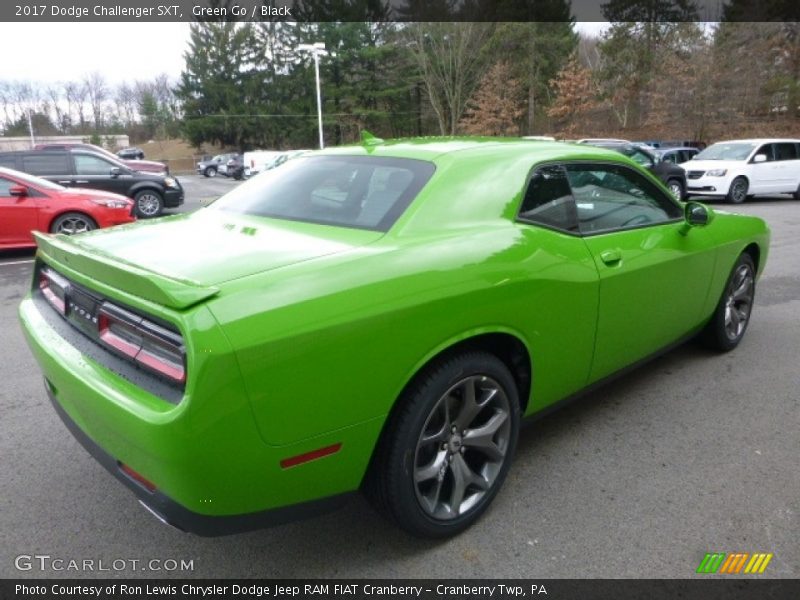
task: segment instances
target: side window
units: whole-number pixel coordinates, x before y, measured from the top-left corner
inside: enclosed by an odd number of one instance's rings
[[[678,162],[686,162],[690,160],[697,154],[697,150],[682,150],[684,151],[680,151],[681,156],[681,160]]]
[[[580,232],[588,234],[637,227],[665,222],[681,217],[682,210],[645,177],[621,165],[601,164],[575,164],[566,166],[567,175],[576,203]]]
[[[77,175],[110,175],[110,170],[116,166],[98,157],[90,155],[74,154]]]
[[[0,177],[0,197],[10,197],[10,188],[14,185],[11,181],[4,178]]]
[[[41,153],[43,154],[32,154],[23,156],[22,161],[22,171],[35,175],[64,175],[71,174],[72,170],[69,161],[69,157],[66,153],[52,154]]]
[[[571,192],[564,168],[560,166],[551,165],[537,169],[530,180],[518,215],[520,219],[567,231],[578,232],[577,216],[574,199]]]
[[[770,162],[775,160],[773,153],[774,144],[764,144],[759,148],[753,156],[760,154],[766,155],[766,162]]]
[[[775,160],[781,161],[788,160],[795,160],[798,158],[796,145],[793,143],[777,143],[773,145],[775,150]]]
[[[669,152],[665,154],[664,154],[662,159],[664,162],[668,162],[674,164],[678,162],[678,156],[676,152]]]

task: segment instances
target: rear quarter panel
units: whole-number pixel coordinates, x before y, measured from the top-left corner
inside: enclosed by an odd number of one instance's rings
[[[597,274],[588,252],[578,239],[544,230],[525,231],[507,222],[473,236],[457,235],[394,246],[389,242],[355,252],[348,257],[324,258],[239,281],[236,293],[225,291],[210,306],[235,350],[255,415],[265,441],[272,445],[286,444],[386,415],[416,372],[437,353],[465,338],[484,333],[501,332],[513,335],[525,344],[533,361],[534,383],[529,412],[585,385],[592,353],[597,302]]]

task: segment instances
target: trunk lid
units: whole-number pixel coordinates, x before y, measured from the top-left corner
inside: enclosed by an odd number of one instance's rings
[[[348,251],[373,242],[384,235],[379,232],[350,229],[240,215],[218,210],[201,210],[194,213],[95,231],[74,237],[35,234],[42,253],[54,260],[121,290],[176,308],[184,308],[217,294],[220,285],[228,281],[328,255]]]

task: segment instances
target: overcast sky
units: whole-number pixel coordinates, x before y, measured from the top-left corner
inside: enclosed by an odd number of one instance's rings
[[[188,48],[189,23],[79,23],[0,23],[0,54],[3,58],[0,68],[0,79],[52,83],[60,81],[76,81],[95,71],[102,73],[108,82],[114,84],[139,80],[150,80],[163,72],[176,80],[184,66],[184,53]],[[579,23],[578,30],[596,35],[606,23]]]

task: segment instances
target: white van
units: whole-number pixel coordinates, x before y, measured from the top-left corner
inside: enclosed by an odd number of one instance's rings
[[[721,142],[711,145],[688,161],[681,164],[687,174],[687,196],[704,195],[725,197],[730,203],[741,203],[748,197],[759,194],[791,194],[800,201],[800,139],[748,139]]]

